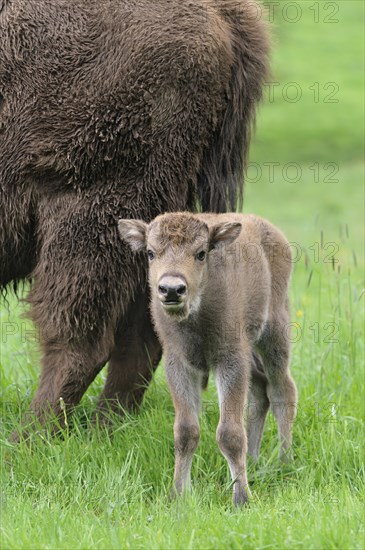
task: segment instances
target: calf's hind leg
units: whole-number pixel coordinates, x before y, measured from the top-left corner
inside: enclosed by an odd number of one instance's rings
[[[297,391],[295,383],[290,374],[289,366],[290,354],[290,342],[288,332],[287,318],[285,321],[275,319],[266,328],[259,343],[259,348],[263,358],[264,371],[268,381],[267,388],[267,393],[273,413],[278,424],[280,444],[280,455],[283,460],[287,460],[289,456],[288,452],[291,446],[292,440],[292,425],[296,416],[297,396]]]
[[[254,460],[258,459],[265,421],[270,404],[267,394],[267,379],[264,373],[261,361],[257,354],[254,353],[252,358],[250,378],[250,383],[248,407],[247,427],[248,449],[248,453]]]

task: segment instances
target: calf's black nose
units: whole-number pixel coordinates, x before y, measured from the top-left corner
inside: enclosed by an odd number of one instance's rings
[[[178,302],[183,295],[186,294],[186,284],[181,283],[174,285],[170,285],[166,284],[159,284],[158,288],[159,292],[164,298],[164,302]]]

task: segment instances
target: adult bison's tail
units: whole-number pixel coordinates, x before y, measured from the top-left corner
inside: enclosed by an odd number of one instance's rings
[[[262,17],[264,11],[251,0],[219,0],[222,16],[229,22],[234,62],[231,72],[231,78],[227,92],[227,103],[220,122],[205,153],[198,179],[198,189],[202,209],[208,211],[223,212],[227,210],[234,210],[242,206],[243,196],[244,173],[251,132],[254,121],[256,104],[262,97],[263,84],[268,74],[268,64],[269,42],[267,29]]]

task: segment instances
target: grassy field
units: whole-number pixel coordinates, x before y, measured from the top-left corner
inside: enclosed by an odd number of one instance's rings
[[[32,328],[19,318],[22,310],[11,297],[9,309],[1,308],[1,420],[0,435],[2,444],[1,489],[1,548],[61,549],[68,548],[155,548],[364,549],[364,347],[363,164],[362,49],[364,7],[361,1],[342,0],[333,3],[298,1],[302,13],[299,21],[291,23],[296,13],[284,10],[285,2],[275,9],[273,82],[259,116],[246,189],[245,210],[264,215],[282,228],[291,242],[296,256],[291,291],[293,330],[292,372],[299,390],[298,414],[294,426],[294,462],[283,467],[278,460],[276,425],[269,416],[259,462],[247,466],[253,496],[249,508],[234,511],[231,506],[228,469],[214,442],[219,408],[213,383],[204,396],[201,442],[193,464],[193,493],[184,502],[170,503],[167,496],[173,473],[173,408],[161,367],[158,371],[138,416],[128,416],[123,423],[115,418],[113,433],[90,427],[90,419],[105,376],[102,372],[87,393],[75,415],[72,429],[66,431],[63,438],[36,440],[30,445],[12,446],[6,441],[37,386],[39,358],[36,345],[24,330]],[[9,336],[9,323],[17,323],[17,332]]]

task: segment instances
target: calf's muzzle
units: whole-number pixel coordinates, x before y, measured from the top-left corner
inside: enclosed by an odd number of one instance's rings
[[[184,303],[185,299],[187,295],[187,286],[186,282],[184,278],[180,276],[167,276],[165,275],[160,278],[158,285],[158,295],[160,300],[164,306],[176,306]]]

